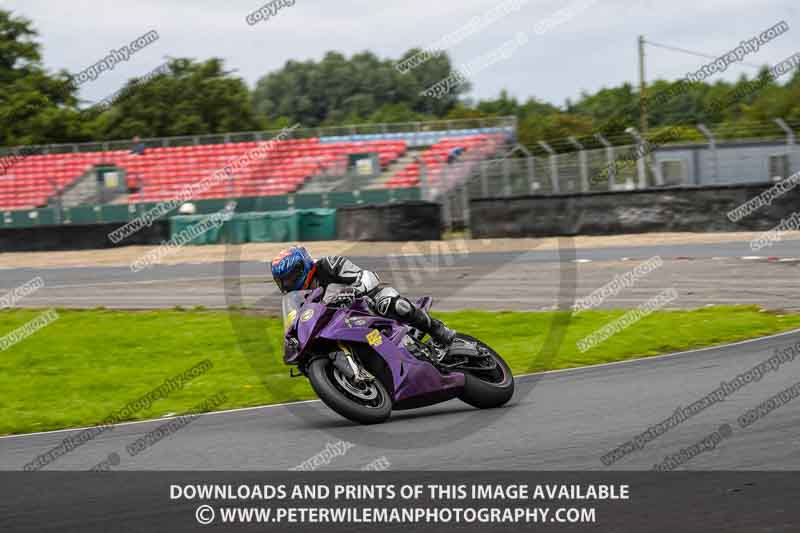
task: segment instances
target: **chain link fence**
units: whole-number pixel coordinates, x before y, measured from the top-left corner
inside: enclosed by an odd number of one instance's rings
[[[521,195],[581,194],[676,186],[706,186],[771,182],[786,178],[800,170],[800,151],[790,130],[785,138],[736,139],[724,138],[718,141],[713,132],[706,141],[678,142],[662,145],[653,145],[641,140],[636,143],[562,152],[542,151],[535,153],[520,145],[501,157],[480,161],[463,181],[455,185],[442,200],[446,229],[468,228],[469,199],[507,197]]]

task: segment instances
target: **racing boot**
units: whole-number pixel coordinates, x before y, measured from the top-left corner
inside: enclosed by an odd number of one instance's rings
[[[435,344],[445,348],[449,348],[456,336],[456,332],[448,327],[442,322],[436,319],[431,318],[431,327],[428,332]]]
[[[407,304],[410,308],[404,318],[407,323],[413,327],[429,335],[433,343],[447,350],[452,343],[456,334],[453,330],[448,328],[440,321],[431,317],[427,312],[407,302],[398,302],[398,309],[404,304]]]
[[[429,317],[431,322],[431,327],[428,333],[430,335],[434,349],[435,357],[438,362],[443,362],[446,357],[451,346],[456,336],[456,332],[448,327],[440,321]]]
[[[382,310],[378,301],[378,311],[384,316],[388,315],[394,317],[420,331],[430,335],[434,351],[433,358],[438,362],[442,361],[446,355],[456,335],[455,331],[448,328],[440,321],[431,317],[426,311],[418,307],[405,298],[396,296],[386,299],[386,307]]]

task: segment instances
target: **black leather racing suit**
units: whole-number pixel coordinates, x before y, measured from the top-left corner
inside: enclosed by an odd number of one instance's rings
[[[427,312],[419,308],[406,298],[401,296],[394,288],[381,283],[380,278],[374,272],[360,268],[347,258],[340,256],[327,256],[316,261],[312,273],[311,287],[326,287],[332,283],[347,285],[353,288],[357,295],[367,295],[375,301],[375,311],[382,315],[407,324],[430,335],[434,342],[442,346],[449,346],[455,336],[455,332],[447,327],[440,321],[431,317]]]

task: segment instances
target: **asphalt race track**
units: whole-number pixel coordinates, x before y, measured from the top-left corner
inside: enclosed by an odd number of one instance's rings
[[[795,478],[784,475],[800,468],[800,438],[796,429],[800,411],[800,334],[799,330],[760,339],[677,354],[518,377],[515,397],[500,409],[477,410],[457,400],[421,409],[394,412],[389,422],[376,426],[357,426],[316,401],[224,411],[199,415],[120,424],[67,452],[44,467],[46,477],[15,472],[83,431],[79,429],[0,437],[0,469],[5,477],[0,487],[0,525],[15,531],[129,531],[193,531],[194,501],[173,501],[167,497],[169,483],[261,483],[305,479],[296,469],[313,469],[315,475],[353,482],[441,482],[447,470],[461,483],[469,475],[485,475],[488,482],[508,474],[563,483],[566,475],[601,475],[603,482],[634,474],[635,505],[598,507],[602,531],[794,531],[798,518]],[[680,296],[671,306],[690,308],[723,303],[755,303],[770,308],[797,309],[796,257],[742,256],[743,242],[689,247],[661,246],[587,250],[534,251],[523,254],[475,253],[446,258],[415,257],[400,262],[366,256],[355,260],[410,295],[432,293],[442,309],[561,309],[656,254],[663,258],[663,265],[603,305],[630,308],[671,286]],[[142,308],[202,305],[216,308],[241,304],[270,313],[277,311],[278,295],[258,262],[164,266],[135,275],[125,268],[4,269],[3,288],[13,288],[39,275],[47,285],[21,302],[30,306]],[[130,445],[170,423],[186,422],[139,451]],[[688,472],[668,475],[643,473],[669,460],[668,468]],[[376,527],[345,525],[326,526],[329,531],[376,531]],[[780,353],[792,355],[770,369],[760,365]],[[641,434],[657,425],[666,430],[641,441]],[[427,525],[426,531],[452,531],[452,524]],[[611,459],[607,454],[632,441],[639,442]],[[721,384],[743,379],[720,398]],[[373,474],[359,472],[372,464],[389,471]],[[84,473],[100,464],[117,473]],[[685,414],[677,423],[662,424],[679,411]],[[680,411],[706,399],[701,410]],[[800,254],[800,246],[786,246],[781,251]]]
[[[725,423],[733,429],[718,446],[691,459],[682,469],[792,470],[800,467],[800,442],[796,430],[800,401],[787,403],[746,428],[739,427],[737,417],[798,381],[800,356],[736,391],[609,466],[600,461],[603,455],[711,392],[771,356],[776,348],[787,348],[800,340],[800,331],[728,346],[609,365],[520,377],[514,401],[500,410],[478,411],[456,400],[428,408],[394,413],[390,423],[375,427],[353,426],[317,401],[207,414],[137,456],[130,456],[125,446],[160,425],[164,420],[123,424],[68,453],[46,469],[85,470],[117,453],[119,470],[285,470],[300,464],[329,446],[344,441],[355,445],[334,457],[323,469],[356,469],[384,457],[392,469],[526,469],[559,470],[646,469],[705,438]],[[756,303],[772,308],[798,308],[797,263],[790,254],[800,255],[800,241],[782,243],[783,259],[743,257],[746,242],[696,246],[654,246],[568,251],[535,251],[522,254],[492,253],[457,255],[444,264],[417,259],[399,266],[381,258],[358,258],[359,265],[377,270],[406,293],[432,294],[440,299],[438,308],[550,309],[566,296],[582,297],[650,256],[661,255],[664,265],[604,305],[630,308],[670,286],[680,294],[673,306],[690,308],[719,303]],[[13,269],[3,271],[3,288],[10,288],[41,274],[47,285],[22,301],[22,305],[134,308],[197,305],[222,308],[234,302],[224,292],[242,290],[244,303],[271,312],[277,310],[277,293],[259,263],[164,266],[134,275],[126,268]],[[37,455],[50,450],[75,430],[0,438],[0,469],[19,470]]]
[[[456,400],[428,408],[394,413],[390,423],[367,427],[352,425],[315,400],[299,404],[245,409],[204,415],[135,457],[126,452],[126,445],[165,422],[161,420],[120,425],[56,460],[47,470],[85,470],[116,453],[120,459],[114,470],[284,470],[297,466],[330,445],[343,450],[319,469],[356,469],[383,457],[393,470],[523,470],[647,470],[668,456],[701,441],[725,423],[733,431],[713,449],[708,449],[679,468],[705,470],[788,470],[800,468],[800,450],[796,427],[800,411],[800,401],[788,402],[742,430],[736,421],[742,414],[798,381],[800,359],[789,361],[700,412],[608,467],[601,462],[601,457],[624,442],[712,392],[723,381],[729,381],[767,359],[775,352],[800,342],[798,331],[738,344],[654,358],[519,378],[516,396],[504,409],[478,411]],[[0,438],[0,468],[17,471],[39,454],[47,451],[75,430]]]
[[[570,299],[584,296],[647,259],[659,255],[665,264],[616,297],[605,301],[603,307],[634,307],[668,287],[675,287],[680,297],[669,305],[678,308],[694,308],[716,304],[756,304],[773,309],[798,309],[800,286],[796,282],[800,261],[800,240],[782,242],[773,250],[754,257],[746,242],[586,249],[536,250],[523,253],[495,252],[456,254],[445,257],[353,257],[356,264],[378,271],[384,280],[411,296],[434,295],[436,309],[543,310],[556,308],[560,294]],[[278,310],[279,294],[269,278],[265,263],[231,261],[227,263],[186,264],[156,267],[135,274],[127,267],[3,269],[0,291],[10,290],[37,276],[43,277],[46,286],[20,302],[19,306],[137,309],[203,306],[207,308],[225,308],[232,305],[244,305],[272,313]]]

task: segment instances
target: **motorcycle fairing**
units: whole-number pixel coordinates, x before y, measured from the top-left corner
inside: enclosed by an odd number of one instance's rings
[[[348,310],[338,310],[329,322],[317,333],[318,337],[330,340],[366,344],[383,358],[390,370],[393,381],[393,401],[402,406],[403,402],[412,403],[416,406],[439,402],[457,396],[464,384],[464,374],[457,372],[442,374],[429,362],[420,360],[409,353],[401,344],[409,328],[389,319]],[[382,334],[377,327],[390,330],[387,336]],[[426,402],[424,398],[430,398],[430,402]]]
[[[309,341],[313,340],[319,325],[324,317],[332,311],[323,304],[319,303],[306,303],[301,309],[295,319],[295,326],[297,329],[297,337],[303,349],[309,345]]]

